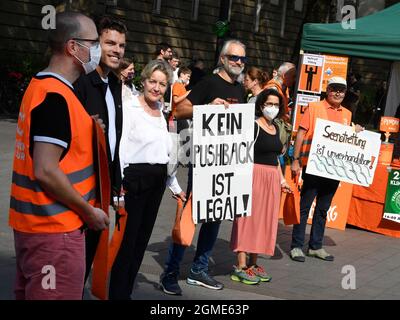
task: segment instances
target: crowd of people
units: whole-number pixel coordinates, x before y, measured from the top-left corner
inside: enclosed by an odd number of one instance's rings
[[[96,173],[95,150],[92,143],[94,121],[102,125],[106,141],[108,168],[111,184],[111,206],[118,207],[122,198],[128,216],[122,242],[112,266],[109,287],[109,300],[129,300],[153,229],[164,192],[167,186],[175,197],[185,202],[192,191],[193,168],[189,162],[187,189],[183,191],[176,178],[177,166],[170,166],[173,143],[169,131],[178,132],[188,127],[193,116],[193,105],[229,105],[241,103],[255,103],[255,114],[252,216],[237,219],[233,222],[230,247],[237,255],[237,263],[231,274],[231,280],[249,284],[270,281],[272,277],[257,261],[258,254],[273,255],[276,243],[281,192],[292,192],[285,179],[279,159],[288,149],[288,135],[282,134],[290,121],[292,105],[290,91],[296,80],[296,66],[286,61],[270,74],[256,67],[247,65],[246,46],[239,40],[232,39],[225,42],[221,50],[216,71],[207,76],[202,59],[196,59],[191,66],[180,66],[180,56],[165,42],[157,46],[155,57],[142,69],[139,89],[134,86],[135,61],[125,57],[127,30],[123,23],[112,17],[104,16],[95,24],[88,16],[74,12],[57,13],[57,28],[50,30],[49,43],[52,54],[48,67],[33,77],[21,104],[16,138],[9,220],[14,232],[17,274],[15,294],[17,299],[81,299],[85,283],[89,276],[101,233],[110,224],[108,214],[96,206]],[[291,170],[295,176],[302,172],[304,182],[300,200],[301,215],[300,224],[294,226],[290,256],[294,261],[305,262],[303,250],[306,222],[311,203],[318,198],[313,220],[308,255],[332,262],[333,256],[322,248],[327,212],[338,185],[337,181],[305,174],[305,167],[317,117],[351,125],[351,112],[341,105],[347,88],[346,79],[334,76],[328,83],[326,100],[310,105],[302,118],[295,143]],[[221,221],[202,223],[187,283],[217,290],[225,286],[210,274],[208,266],[218,235]],[[178,280],[186,247],[171,241],[159,287],[167,294],[182,295]],[[64,272],[57,272],[57,286],[51,290],[42,287],[42,265],[51,265]]]

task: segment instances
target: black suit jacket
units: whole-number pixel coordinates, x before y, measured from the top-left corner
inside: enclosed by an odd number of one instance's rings
[[[103,121],[106,127],[105,132],[107,147],[107,154],[109,162],[109,169],[113,194],[119,194],[121,186],[121,174],[119,156],[119,147],[122,131],[122,87],[120,81],[111,71],[108,76],[108,83],[111,92],[114,99],[116,119],[115,121],[116,135],[116,144],[114,156],[114,161],[111,161],[111,154],[109,145],[108,134],[109,127],[108,118],[108,111],[105,97],[107,88],[107,84],[102,80],[98,72],[96,70],[86,75],[81,75],[73,85],[77,96],[85,108],[89,115],[93,115],[98,114]]]

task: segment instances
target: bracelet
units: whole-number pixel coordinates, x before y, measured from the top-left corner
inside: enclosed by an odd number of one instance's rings
[[[293,162],[295,160],[299,160],[300,157],[293,157]]]
[[[285,179],[282,179],[281,181],[281,185],[287,182]]]

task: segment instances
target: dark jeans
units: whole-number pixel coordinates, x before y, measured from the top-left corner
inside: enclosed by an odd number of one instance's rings
[[[316,204],[313,216],[309,244],[309,248],[315,250],[322,248],[323,239],[327,215],[331,202],[338,187],[339,181],[308,174],[305,173],[306,167],[304,167],[302,172],[303,184],[300,202],[300,224],[293,225],[292,239],[291,248],[303,248],[305,237],[305,232],[309,211],[316,196]]]
[[[167,176],[167,165],[133,164],[124,170],[124,175],[123,186],[126,191],[125,198],[125,208],[128,214],[126,227],[121,245],[111,271],[109,291],[109,300],[129,300],[133,289],[135,279],[143,259],[144,254],[150,238],[165,189]]]
[[[208,261],[210,257],[218,235],[220,225],[220,221],[213,222],[203,223],[200,229],[199,235],[197,243],[196,253],[194,258],[192,266],[192,270],[196,272],[203,271],[208,271]],[[172,272],[179,273],[179,267],[184,255],[186,247],[175,243],[171,243],[169,247],[168,256],[166,261],[165,270],[166,273]],[[192,165],[189,165],[188,180],[187,194],[188,196],[192,189],[192,178],[193,172]]]

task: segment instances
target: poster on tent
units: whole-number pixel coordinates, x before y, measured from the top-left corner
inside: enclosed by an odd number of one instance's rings
[[[358,133],[354,131],[353,127],[326,120],[317,119],[307,165],[306,173],[359,185],[368,186],[372,183],[375,171],[377,165],[381,141],[380,134],[365,130]]]
[[[293,120],[293,131],[296,132],[298,131],[299,124],[301,120],[302,115],[303,115],[306,108],[310,102],[315,102],[320,101],[320,96],[318,95],[301,94],[299,93],[296,98],[296,102],[295,113]]]
[[[220,105],[212,105],[194,106],[193,119],[193,187],[192,215],[195,223],[199,223],[226,220],[232,220],[237,217],[251,216],[253,159],[254,129],[254,104],[235,104],[226,109]]]
[[[389,174],[387,186],[386,197],[385,202],[384,213],[383,218],[399,223],[400,223],[400,170],[393,170],[393,168]]]
[[[321,55],[309,54],[304,54],[302,63],[300,71],[299,83],[298,90],[300,91],[321,94],[323,74],[325,56]]]
[[[343,78],[346,79],[347,77],[348,57],[344,56],[326,55],[324,55],[325,57],[322,85],[322,92],[326,92],[327,83],[330,78],[338,76]]]

